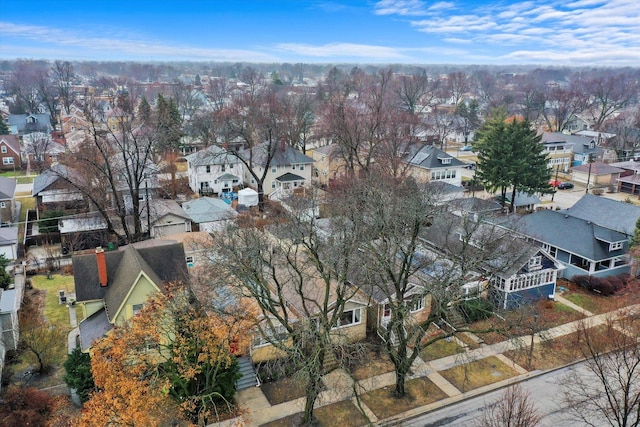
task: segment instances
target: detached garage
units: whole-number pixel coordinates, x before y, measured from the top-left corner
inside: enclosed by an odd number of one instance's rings
[[[172,200],[153,200],[150,207],[151,211],[151,238],[159,238],[191,231],[191,219],[180,206],[178,203]]]

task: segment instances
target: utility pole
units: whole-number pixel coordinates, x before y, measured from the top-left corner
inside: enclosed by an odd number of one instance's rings
[[[588,170],[588,177],[586,187],[585,194],[588,194],[590,179],[592,163],[592,154],[591,152],[588,156],[589,169]]]
[[[149,238],[151,238],[151,231],[150,204],[149,199],[148,184],[148,180],[149,176],[145,174],[145,195],[147,214],[147,224],[148,230],[147,230]]]
[[[557,184],[558,182],[557,180],[559,172],[560,165],[558,165],[556,169],[554,184]],[[551,201],[552,202],[554,201],[554,197],[558,187],[554,185]]]

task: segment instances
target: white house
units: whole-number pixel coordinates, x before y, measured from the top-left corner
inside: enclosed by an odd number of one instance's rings
[[[205,195],[223,193],[233,191],[233,187],[240,185],[243,169],[240,160],[234,155],[229,153],[224,149],[218,146],[210,146],[210,147],[186,156],[189,180],[189,184],[192,191]]]
[[[251,158],[253,168],[258,176],[262,176],[265,167],[269,167],[264,181],[264,194],[269,195],[278,190],[292,190],[296,188],[310,185],[311,181],[314,159],[296,150],[290,146],[284,143],[274,145],[266,142],[244,151],[239,154],[245,159]],[[256,187],[256,182],[246,167],[243,173],[244,183],[252,187]],[[272,156],[269,156],[269,150],[273,150]]]

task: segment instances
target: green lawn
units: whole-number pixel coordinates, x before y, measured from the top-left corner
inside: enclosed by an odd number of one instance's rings
[[[26,184],[33,183],[35,177],[31,176],[27,177],[18,177],[17,179],[17,183],[20,184]]]
[[[440,339],[442,340],[437,341],[430,345],[420,352],[420,357],[425,361],[430,361],[460,353],[465,351],[453,340]]]
[[[65,304],[59,304],[58,300],[59,290],[64,290],[66,294],[74,292],[74,283],[73,276],[64,276],[55,274],[52,279],[47,279],[46,275],[38,275],[31,277],[33,288],[45,291],[45,301],[44,314],[47,320],[52,324],[59,327],[67,333],[72,329],[70,324],[69,309]],[[81,311],[76,307],[75,309],[78,316],[78,323],[81,319]]]
[[[595,296],[581,293],[571,293],[563,295],[566,299],[583,308],[593,313],[598,313],[598,307]]]

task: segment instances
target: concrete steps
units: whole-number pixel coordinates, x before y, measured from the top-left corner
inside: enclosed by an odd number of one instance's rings
[[[260,385],[259,380],[250,357],[244,356],[246,357],[239,357],[238,360],[241,376],[236,382],[236,390],[240,391],[252,387],[256,387]]]

